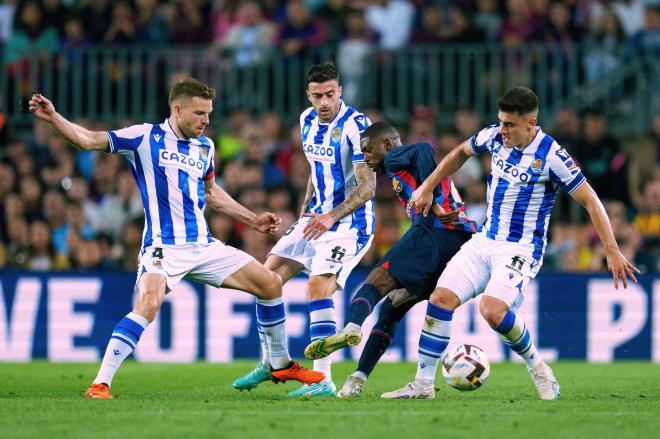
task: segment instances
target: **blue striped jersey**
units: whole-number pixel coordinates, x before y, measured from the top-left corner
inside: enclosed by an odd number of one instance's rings
[[[568,153],[550,136],[542,132],[540,127],[531,143],[523,149],[504,147],[498,124],[494,124],[479,131],[468,140],[473,153],[479,154],[487,152],[491,153],[491,172],[488,178],[487,209],[487,219],[481,230],[489,239],[527,244],[534,246],[533,256],[537,261],[542,257],[547,240],[546,236],[551,212],[558,190],[561,186],[570,194],[586,181],[585,177]]]
[[[303,150],[311,166],[311,180],[315,190],[307,212],[320,213],[328,213],[344,201],[357,185],[353,167],[354,163],[364,163],[364,157],[360,148],[360,135],[369,126],[370,122],[367,117],[340,101],[340,108],[334,119],[329,123],[321,123],[313,107],[307,109],[300,116]],[[359,236],[371,236],[374,231],[374,208],[373,199],[332,225],[331,231],[345,231],[355,227]]]
[[[214,145],[211,140],[203,136],[193,139],[179,139],[166,119],[164,123],[157,125],[147,123],[107,132],[111,152],[123,155],[127,160],[140,191],[145,213],[145,226],[143,234],[143,249],[151,245],[167,245],[191,243],[209,243],[214,241],[204,217],[205,200],[204,181],[214,178],[213,158],[214,154]]]

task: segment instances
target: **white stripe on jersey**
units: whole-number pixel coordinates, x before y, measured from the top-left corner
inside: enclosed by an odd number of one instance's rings
[[[194,139],[179,139],[166,121],[160,125],[144,124],[108,132],[111,152],[124,155],[129,162],[142,196],[145,213],[145,228],[143,234],[143,248],[151,245],[195,243],[208,243],[213,241],[203,214],[205,205],[204,178],[213,174],[213,161],[214,149],[213,142],[204,136]]]
[[[487,208],[487,220],[480,232],[492,239],[534,245],[534,258],[539,260],[544,251],[549,220],[558,188],[562,187],[571,193],[585,181],[585,177],[566,151],[551,137],[543,133],[540,127],[533,141],[524,149],[504,147],[497,125],[492,125],[475,134],[470,140],[470,145],[473,151],[478,154],[488,151],[492,154],[491,173],[488,179]]]
[[[318,213],[328,213],[346,199],[346,198],[357,186],[352,164],[364,162],[364,157],[360,149],[360,134],[369,126],[370,122],[367,117],[340,101],[340,108],[333,121],[327,124],[320,122],[313,107],[307,109],[301,114],[300,121],[302,136],[303,150],[311,166],[311,178],[315,192],[308,211]],[[360,235],[369,236],[374,232],[374,213],[373,200],[369,200],[365,205],[356,210],[352,215],[344,217],[329,230],[339,230],[351,228],[357,228]]]

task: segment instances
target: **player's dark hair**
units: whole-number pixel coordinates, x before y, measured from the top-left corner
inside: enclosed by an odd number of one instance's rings
[[[526,87],[519,86],[511,89],[498,99],[497,104],[499,110],[503,112],[512,113],[516,113],[519,115],[527,114],[534,111],[538,111],[539,105],[538,97],[536,95],[532,90]]]
[[[339,81],[339,74],[335,66],[332,62],[325,62],[327,63],[318,64],[310,66],[306,73],[307,79],[308,84],[312,82],[317,83],[322,83],[327,81],[334,80]]]
[[[399,133],[393,126],[388,123],[384,121],[380,121],[371,125],[362,133],[361,137],[368,137],[376,139],[379,138],[388,138],[392,139],[400,137]]]
[[[168,101],[170,105],[176,100],[182,98],[189,98],[198,97],[211,100],[214,99],[216,95],[216,90],[198,80],[188,77],[177,83],[171,88]]]

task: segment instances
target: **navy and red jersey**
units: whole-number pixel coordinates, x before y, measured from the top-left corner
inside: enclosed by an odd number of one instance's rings
[[[436,166],[434,150],[428,143],[416,143],[418,144],[405,145],[393,148],[385,155],[384,166],[388,175],[392,180],[393,188],[397,195],[408,216],[414,224],[420,222],[433,222],[433,226],[440,229],[455,230],[461,230],[473,233],[477,231],[477,227],[475,223],[467,218],[464,212],[464,205],[459,193],[450,179],[446,178],[433,190],[434,203],[438,204],[447,212],[458,209],[460,213],[458,219],[462,225],[445,225],[431,213],[425,218],[415,210],[410,201],[413,191],[432,173]]]

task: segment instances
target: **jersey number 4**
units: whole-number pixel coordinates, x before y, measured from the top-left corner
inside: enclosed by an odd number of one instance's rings
[[[163,249],[159,247],[157,247],[153,249],[152,258],[159,259],[163,259]]]

